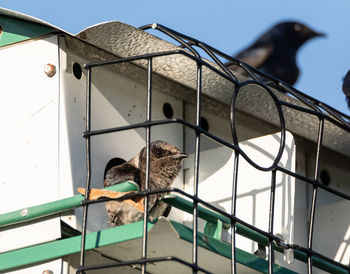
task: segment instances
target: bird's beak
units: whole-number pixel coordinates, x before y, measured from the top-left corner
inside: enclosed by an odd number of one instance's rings
[[[328,36],[324,33],[318,32],[313,31],[313,35],[311,36],[316,37],[326,37]]]
[[[186,154],[184,153],[180,153],[172,156],[174,157],[172,158],[176,158],[181,160],[185,158],[186,158],[190,157]]]

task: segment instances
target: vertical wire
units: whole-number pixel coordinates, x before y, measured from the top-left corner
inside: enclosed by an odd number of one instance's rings
[[[234,165],[233,176],[232,197],[231,204],[231,214],[234,218],[236,215],[236,206],[237,190],[237,186],[238,170],[239,156],[238,152],[235,151]],[[231,274],[233,274],[237,273],[236,270],[236,241],[235,222],[231,221]]]
[[[89,132],[91,128],[91,75],[92,73],[91,68],[87,68],[86,87],[86,132]],[[83,207],[82,230],[81,239],[81,243],[80,258],[79,267],[84,267],[85,261],[85,248],[86,234],[87,226],[88,208],[88,204],[84,204]],[[85,189],[85,194],[84,199],[87,200],[89,196],[91,179],[91,165],[90,136],[86,136],[86,163],[87,173]]]
[[[152,58],[148,58],[147,81],[147,99],[146,120],[148,123],[151,119],[151,105],[152,97],[151,99],[152,93]],[[148,235],[147,231],[148,223],[148,193],[144,198],[144,223],[143,227],[142,250],[142,259],[147,259],[147,246],[148,244],[147,239]],[[150,149],[151,131],[150,126],[146,126],[146,146],[145,181],[145,188],[146,192],[149,188],[150,170]],[[142,274],[146,273],[146,261],[142,265]]]
[[[270,200],[269,219],[269,225],[268,232],[273,235],[274,219],[275,199],[276,179],[276,170],[272,170],[271,183]],[[270,237],[269,240],[268,257],[269,269],[269,273],[273,273],[274,255],[273,246],[273,242]]]
[[[312,204],[311,203],[310,216],[309,222],[308,241],[307,248],[312,249],[313,232],[315,215],[316,205],[317,193],[318,187],[315,185],[313,185]],[[323,136],[324,124],[324,119],[320,119],[318,136],[317,145],[316,157],[315,166],[314,181],[318,180],[319,169],[320,157],[321,148]],[[311,274],[312,272],[312,256],[308,253],[307,255],[308,259],[307,261],[308,267],[308,273]]]
[[[193,206],[194,204],[193,213],[193,243],[192,262],[197,268],[198,262],[198,244],[197,240],[198,220],[198,202],[196,198],[198,197],[198,187],[199,167],[199,163],[200,155],[199,157],[200,143],[200,132],[196,131],[195,148],[194,171],[194,197]],[[202,65],[199,63],[197,63],[197,83],[196,106],[196,126],[199,127],[201,126],[200,120],[201,116],[201,95],[202,73]],[[197,273],[197,269],[193,268],[193,273]]]
[[[235,154],[233,170],[233,183],[232,187],[231,210],[231,214],[234,218],[236,215],[237,185],[238,171],[239,157],[239,153],[235,150],[234,152]],[[235,106],[236,98],[238,94],[239,88],[235,84],[235,89],[231,99],[230,106],[230,123],[233,143],[238,146],[238,143],[235,122],[236,124],[235,110]],[[237,272],[236,267],[236,231],[235,226],[236,222],[231,219],[231,274],[235,274]]]

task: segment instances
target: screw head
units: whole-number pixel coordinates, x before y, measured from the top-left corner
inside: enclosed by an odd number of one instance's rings
[[[47,76],[51,78],[52,77],[56,74],[56,69],[55,65],[51,64],[46,64],[44,67],[44,71]]]
[[[28,212],[28,209],[26,208],[21,211],[21,215],[24,217],[27,216]]]

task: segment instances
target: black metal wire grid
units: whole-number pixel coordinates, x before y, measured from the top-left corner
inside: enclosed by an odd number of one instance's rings
[[[85,198],[83,205],[82,232],[82,237],[80,255],[80,264],[76,273],[83,273],[88,270],[115,267],[136,264],[140,264],[142,273],[146,273],[147,264],[156,262],[175,261],[191,268],[193,272],[211,273],[199,266],[198,257],[198,204],[203,205],[226,217],[231,219],[231,273],[237,273],[236,264],[236,237],[235,224],[239,223],[268,238],[268,272],[273,274],[274,250],[274,243],[283,248],[303,251],[307,256],[307,265],[308,273],[312,273],[313,257],[319,258],[346,271],[350,271],[350,267],[342,264],[312,249],[314,224],[316,208],[317,192],[320,188],[346,200],[350,201],[350,195],[343,193],[319,182],[319,169],[325,120],[350,133],[350,117],[343,114],[329,106],[289,86],[278,79],[264,73],[200,41],[177,32],[159,24],[141,26],[141,30],[155,29],[169,36],[179,43],[183,49],[148,54],[115,60],[100,62],[93,62],[84,66],[87,71],[86,108],[86,130],[83,135],[86,140],[86,164],[87,172]],[[104,199],[96,201],[88,201],[91,181],[91,163],[90,138],[94,136],[133,129],[146,128],[146,153],[145,190],[116,199]],[[144,196],[144,221],[141,258],[137,260],[100,265],[85,266],[85,243],[87,228],[88,206],[94,203],[131,198],[136,196]],[[93,68],[109,65],[136,61],[139,60],[147,60],[147,92],[146,121],[141,123],[91,131],[91,77]],[[168,192],[179,193],[191,199],[194,205],[193,214],[193,229],[192,262],[190,263],[176,257],[170,256],[151,258],[147,257],[147,245],[148,195]],[[172,188],[149,191],[149,171],[151,130],[152,126],[169,124],[176,123],[192,129],[196,132],[195,141],[194,176],[194,185],[193,196],[176,188]],[[263,167],[254,162],[239,146],[235,121],[237,96],[246,85],[257,85],[264,89],[271,97],[276,107],[280,121],[281,135],[280,147],[277,155],[271,166]],[[180,119],[151,120],[152,98],[152,62],[154,58],[179,54],[196,62],[197,67],[196,98],[196,114],[195,125]],[[282,172],[313,186],[309,223],[307,247],[292,244],[287,244],[274,234],[273,224],[274,220],[276,177],[276,172]],[[231,205],[231,214],[224,211],[203,200],[198,197],[198,178],[200,159],[200,146],[201,134],[233,150],[235,154],[234,160]],[[311,179],[278,166],[285,144],[285,122],[282,107],[286,107],[307,113],[318,118],[319,123],[314,178]],[[240,156],[244,158],[249,164],[261,171],[271,171],[271,179],[269,223],[267,232],[253,226],[236,217],[236,207],[238,164]],[[231,102],[231,109],[230,116],[233,144],[229,143],[201,128],[202,69],[203,65],[235,85]],[[244,70],[251,79],[241,83],[237,78],[224,64],[218,57],[228,60]],[[284,92],[292,95],[308,107],[304,107],[279,100],[275,93],[270,88],[271,84]],[[202,58],[197,48],[203,50],[219,66],[220,70],[213,66]],[[261,76],[270,81],[262,83]]]

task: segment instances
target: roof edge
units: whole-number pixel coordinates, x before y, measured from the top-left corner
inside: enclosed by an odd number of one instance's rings
[[[45,26],[52,28],[56,30],[59,30],[69,34],[69,33],[61,29],[54,25],[37,18],[15,11],[0,7],[0,16],[4,16],[13,18],[19,20],[25,21],[29,23],[33,23]]]

